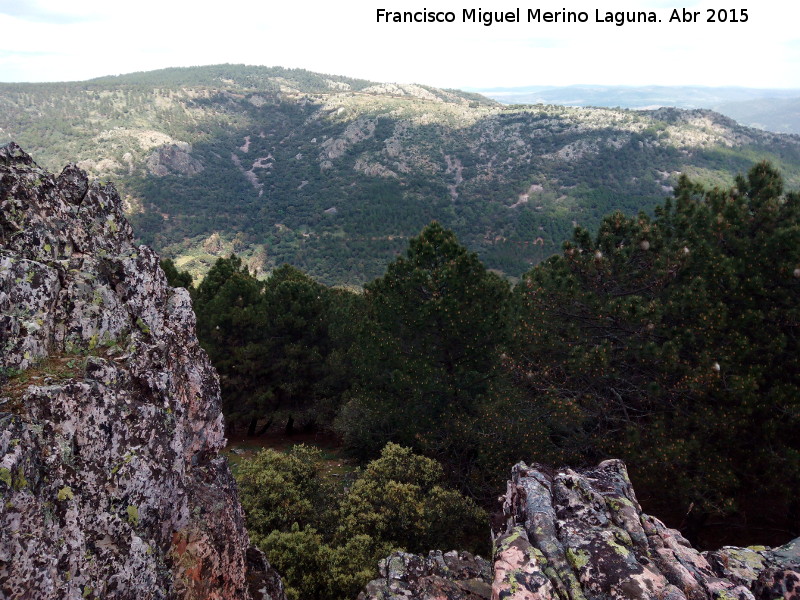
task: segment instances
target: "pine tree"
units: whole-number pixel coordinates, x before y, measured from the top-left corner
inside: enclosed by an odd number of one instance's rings
[[[262,335],[265,325],[262,308],[262,284],[250,275],[240,258],[234,255],[229,258],[219,258],[197,289],[194,302],[197,319],[197,331],[198,337],[219,374],[224,414],[231,425],[241,420],[248,422],[250,433],[254,431],[257,421],[264,414],[266,401],[262,373],[263,364],[261,348]]]
[[[283,411],[288,417],[287,430],[292,433],[295,414],[314,408],[324,391],[320,382],[326,378],[327,357],[332,349],[326,327],[329,296],[327,289],[294,267],[285,265],[275,270],[264,283],[249,274],[239,258],[235,256],[217,261],[197,290],[195,303],[198,320],[198,335],[220,376],[224,412],[230,424],[246,421],[249,435],[263,434],[271,424],[277,411]],[[304,421],[313,421],[313,416],[307,416]],[[266,422],[258,429],[258,422],[262,420]]]
[[[626,458],[641,487],[661,500],[661,509],[680,507],[691,514],[685,525],[695,534],[709,515],[744,511],[766,501],[784,511],[784,524],[800,485],[800,441],[791,433],[800,423],[800,351],[797,334],[800,320],[796,299],[800,281],[800,205],[797,194],[784,194],[780,174],[763,162],[728,190],[708,190],[684,178],[653,221],[642,215],[633,219],[617,213],[605,219],[595,240],[584,230],[578,230],[562,254],[530,272],[516,291],[520,317],[515,336],[514,362],[518,381],[529,390],[532,405],[557,401],[571,418],[554,419],[550,425],[566,460],[591,462],[610,456]]]
[[[293,433],[294,414],[315,406],[319,402],[324,391],[321,382],[326,376],[326,359],[332,348],[328,332],[327,312],[330,300],[328,290],[298,269],[286,264],[274,271],[265,283],[262,301],[263,321],[258,350],[260,357],[264,392],[269,400],[269,408],[273,411],[280,409],[288,412],[287,433]],[[313,425],[314,415],[306,415],[306,424]]]
[[[174,262],[170,259],[162,259],[160,263],[170,286],[175,287],[182,287],[190,291],[193,291],[193,279],[190,273],[186,271],[179,271]]]
[[[502,346],[506,342],[509,320],[509,286],[496,275],[487,271],[476,256],[459,244],[454,234],[434,221],[411,241],[407,253],[390,264],[385,275],[366,286],[365,294],[368,310],[365,338],[361,344],[359,387],[354,400],[345,408],[342,418],[346,441],[364,456],[373,455],[388,441],[399,442],[435,455],[450,465],[460,462],[472,445],[467,440],[471,425],[498,375]]]

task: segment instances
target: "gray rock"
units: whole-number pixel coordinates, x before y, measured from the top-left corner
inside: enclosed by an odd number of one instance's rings
[[[488,561],[467,552],[452,552],[431,551],[427,557],[401,552],[394,553],[379,563],[380,578],[370,582],[359,596],[357,600],[425,600],[429,599],[450,600],[488,600],[491,596],[491,566]]]
[[[225,445],[217,376],[195,337],[195,317],[186,290],[169,288],[154,251],[135,244],[114,186],[88,182],[87,175],[71,164],[56,178],[38,167],[16,144],[0,147],[0,420],[0,596],[7,598],[134,598],[283,599],[281,582],[259,551],[250,546],[233,478],[219,451]]]
[[[163,146],[154,151],[147,159],[146,164],[149,172],[154,176],[161,177],[171,174],[178,174],[188,176],[192,176],[201,173],[204,169],[203,163],[191,156],[192,149],[191,145],[185,142],[179,142],[179,143]]]
[[[591,470],[578,471],[567,468],[555,470],[538,465],[528,466],[523,463],[514,466],[503,501],[504,525],[495,538],[493,599],[570,599],[617,598],[651,600],[739,600],[797,598],[800,591],[798,584],[800,538],[780,548],[743,549],[730,547],[709,553],[698,552],[675,530],[667,528],[660,520],[641,512],[623,462],[609,459]]]
[[[86,173],[80,169],[74,164],[68,164],[62,171],[57,180],[57,184],[64,199],[72,204],[79,205],[82,201],[88,191],[89,183]]]

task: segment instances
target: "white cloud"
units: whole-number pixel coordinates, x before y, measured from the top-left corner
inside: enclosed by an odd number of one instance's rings
[[[707,9],[722,6],[707,0],[688,2],[610,0],[600,11],[656,10],[663,23],[614,24],[594,22],[595,1],[575,0],[548,5],[493,1],[471,4],[430,0],[397,0],[384,4],[363,0],[339,4],[321,0],[258,4],[248,0],[229,0],[207,11],[197,2],[153,0],[118,3],[96,0],[19,2],[0,0],[0,81],[68,80],[157,68],[229,62],[297,67],[383,81],[413,81],[448,87],[596,84],[735,85],[754,87],[800,87],[798,37],[795,24],[800,20],[800,4],[766,0],[748,9],[748,23],[706,23]],[[376,11],[380,6],[390,10],[453,10],[457,23],[376,23]],[[461,9],[482,6],[484,10],[520,10],[523,23],[491,25],[461,23]],[[590,23],[524,23],[528,9],[588,11]],[[672,7],[700,10],[701,23],[667,23]]]

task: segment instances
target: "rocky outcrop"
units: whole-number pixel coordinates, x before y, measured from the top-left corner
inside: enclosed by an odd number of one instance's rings
[[[162,146],[149,155],[146,161],[146,165],[149,172],[154,176],[161,177],[171,174],[177,174],[189,176],[197,175],[204,170],[203,164],[198,160],[191,156],[192,148],[191,144],[184,142],[176,142],[178,143]]]
[[[522,463],[515,466],[503,502],[505,525],[496,538],[493,592],[493,599],[570,599],[615,598],[665,600],[754,600],[797,599],[800,592],[797,582],[800,569],[800,539],[775,550],[728,548],[709,553],[698,552],[675,530],[667,528],[660,520],[642,513],[623,462],[609,459],[593,470],[549,469],[536,465],[529,467]]]
[[[567,468],[555,470],[538,465],[517,464],[513,469],[506,493],[502,498],[504,521],[494,535],[494,560],[491,577],[488,562],[468,554],[432,552],[426,557],[396,552],[379,564],[381,578],[370,582],[357,600],[478,600],[482,598],[497,600],[800,600],[800,538],[775,550],[763,547],[740,548],[726,547],[714,552],[699,553],[675,530],[667,528],[660,520],[641,512],[623,462],[609,459],[592,470],[579,471]]]
[[[370,582],[359,596],[358,600],[418,600],[428,599],[449,600],[488,600],[491,595],[491,564],[480,557],[469,553],[452,551],[444,554],[440,551],[431,551],[427,557],[401,552],[394,553],[379,563],[380,578]]]
[[[0,149],[0,431],[0,598],[209,599],[283,598],[280,582],[260,552],[250,547],[235,486],[226,462],[218,453],[224,443],[217,376],[196,340],[194,315],[186,290],[169,288],[155,253],[146,246],[135,246],[114,186],[91,183],[80,169],[69,165],[57,178],[38,167],[17,145],[11,144]]]

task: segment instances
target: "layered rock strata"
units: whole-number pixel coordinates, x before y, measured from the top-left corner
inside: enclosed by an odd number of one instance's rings
[[[260,552],[250,547],[234,482],[225,460],[218,453],[225,443],[217,377],[195,336],[195,319],[187,291],[168,286],[156,254],[146,246],[136,246],[113,185],[88,181],[86,174],[72,164],[56,177],[42,170],[14,143],[0,148],[0,495],[0,596],[5,598],[212,599],[282,598],[281,583]]]

